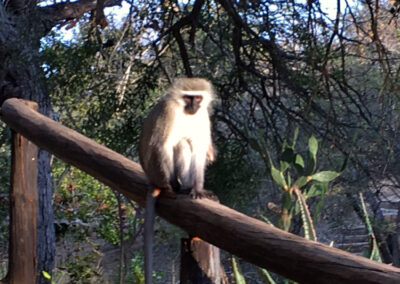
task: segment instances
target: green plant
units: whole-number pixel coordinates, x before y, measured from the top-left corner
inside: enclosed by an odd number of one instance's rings
[[[127,276],[126,283],[129,283],[140,284],[144,283],[144,272],[143,268],[144,258],[143,254],[140,252],[136,252],[133,257],[130,263],[130,269],[131,273]],[[162,272],[153,271],[153,279],[160,280],[162,276]]]
[[[78,256],[74,257],[73,261],[66,264],[67,270],[71,278],[71,283],[87,283],[94,280],[100,276],[101,274],[95,266],[94,262],[96,257],[95,253],[90,253],[84,256]]]
[[[238,265],[236,260],[234,256],[231,256],[231,260],[232,268],[234,275],[235,283],[238,284],[246,284],[246,282],[242,272],[241,271],[240,266]]]
[[[362,193],[360,191],[359,195],[362,209],[364,217],[364,222],[368,231],[369,241],[369,251],[367,251],[366,256],[367,257],[373,260],[380,262],[382,262],[382,259],[380,255],[378,244],[376,240],[370,220],[368,214]]]
[[[275,167],[270,155],[266,148],[261,131],[258,138],[250,138],[250,144],[262,157],[274,182],[282,189],[282,203],[280,207],[270,202],[268,205],[270,209],[280,214],[280,218],[278,223],[278,227],[286,231],[290,231],[293,215],[300,214],[305,238],[311,240],[317,241],[317,237],[311,212],[307,203],[307,198],[319,197],[319,200],[314,209],[314,216],[317,216],[321,210],[328,186],[330,182],[341,174],[335,171],[316,171],[318,147],[318,141],[313,135],[308,139],[306,156],[303,156],[300,152],[296,151],[296,144],[298,137],[298,127],[294,134],[293,139],[291,144],[285,141],[282,146],[282,150],[279,159],[279,168]],[[273,284],[275,282],[267,270],[259,268],[257,268],[260,275],[264,282]],[[272,222],[264,216],[262,217],[267,223],[274,226]],[[283,279],[284,283],[296,283],[287,279]],[[234,268],[235,275],[240,274],[239,270]]]
[[[282,201],[281,208],[278,210],[276,205],[269,203],[269,208],[274,208],[280,215],[278,227],[286,231],[290,230],[292,219],[294,215],[300,213],[304,232],[304,237],[311,240],[317,240],[317,238],[313,223],[313,219],[307,203],[307,199],[313,197],[320,197],[319,201],[315,207],[314,216],[317,216],[321,209],[328,186],[330,182],[341,174],[335,171],[316,171],[318,146],[318,140],[312,135],[308,140],[306,157],[296,150],[296,144],[298,137],[298,127],[295,131],[291,145],[285,141],[282,146],[282,150],[279,159],[279,168],[275,167],[269,154],[264,145],[262,137],[259,139],[251,138],[251,145],[255,150],[259,152],[266,163],[267,167],[272,178],[275,182],[282,190]]]

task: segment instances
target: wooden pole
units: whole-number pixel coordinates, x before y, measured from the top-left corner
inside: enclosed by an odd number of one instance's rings
[[[220,262],[220,252],[218,248],[198,238],[185,238],[181,240],[181,258],[180,281],[181,284],[221,284],[225,284],[229,283],[226,275]]]
[[[34,283],[36,280],[36,215],[38,194],[37,191],[37,155],[38,151],[37,146],[18,133],[13,132],[12,147],[12,166],[11,177],[10,208],[10,245],[9,270],[7,278],[10,283]],[[25,107],[34,109],[37,112],[37,104],[32,102],[25,101]]]
[[[265,268],[302,283],[400,283],[400,269],[380,263],[319,243],[307,240],[301,237],[283,231],[210,200],[204,199],[192,199],[184,195],[176,195],[172,193],[162,193],[158,199],[156,207],[157,213],[171,223],[177,225],[193,236],[197,236],[206,241],[242,258],[258,266]],[[67,162],[89,173],[107,185],[144,206],[147,187],[147,182],[140,165],[72,130],[67,128],[32,110],[18,99],[9,99],[1,107],[2,118],[10,127],[38,145]]]

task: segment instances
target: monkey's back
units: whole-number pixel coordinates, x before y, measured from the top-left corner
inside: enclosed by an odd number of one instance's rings
[[[170,175],[173,169],[172,161],[168,156],[169,153],[165,153],[165,145],[168,138],[168,133],[170,133],[175,114],[173,110],[174,106],[172,101],[168,101],[165,97],[158,102],[150,112],[148,116],[144,121],[139,141],[139,156],[140,162],[145,173],[151,184],[159,188],[168,188],[170,187],[169,183]]]

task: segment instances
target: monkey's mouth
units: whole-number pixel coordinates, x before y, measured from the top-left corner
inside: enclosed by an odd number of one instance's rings
[[[186,106],[185,107],[185,112],[188,114],[194,115],[197,111],[199,108],[199,106],[197,105],[188,105]]]

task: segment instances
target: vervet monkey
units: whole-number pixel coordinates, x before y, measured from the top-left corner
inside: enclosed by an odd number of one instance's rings
[[[153,227],[155,215],[155,201],[161,190],[173,190],[177,192],[188,192],[192,198],[213,197],[212,193],[203,189],[205,165],[214,160],[214,150],[212,145],[209,112],[208,108],[213,98],[213,89],[210,82],[201,78],[181,78],[174,81],[167,93],[153,108],[143,124],[139,145],[139,154],[140,162],[153,190],[149,190],[146,199],[145,232],[145,274],[146,284],[151,283],[152,271],[152,263]]]

